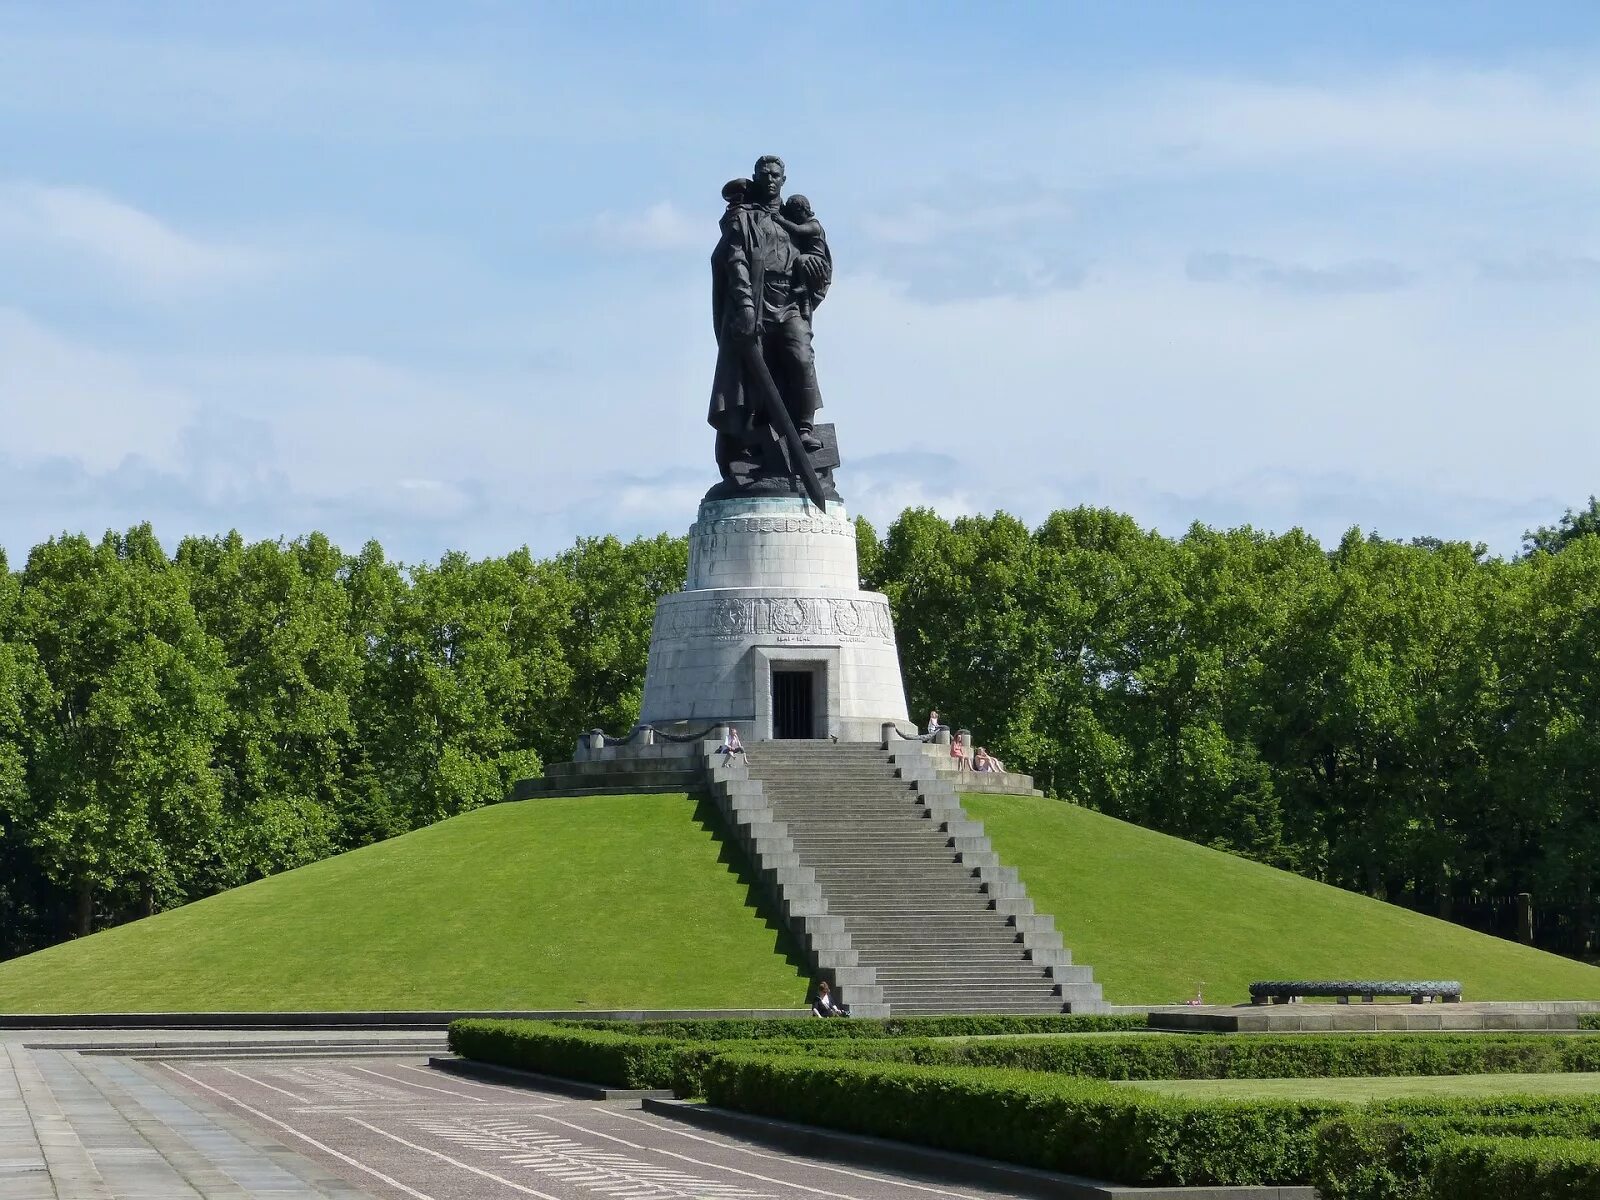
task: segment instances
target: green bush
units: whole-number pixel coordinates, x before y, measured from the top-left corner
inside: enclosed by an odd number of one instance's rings
[[[715,1055],[703,1068],[707,1101],[724,1108],[986,1156],[1025,1165],[1127,1183],[1170,1185],[1302,1183],[1309,1178],[1315,1125],[1346,1106],[1322,1100],[1205,1100],[1169,1097],[1098,1081],[1003,1070],[920,1066],[733,1052]]]
[[[1526,1035],[1379,1034],[1375,1035],[1131,1036],[993,1039],[957,1042],[923,1040],[865,1041],[836,1052],[839,1057],[936,1065],[999,1067],[1114,1080],[1249,1078],[1304,1078],[1600,1071],[1600,1038]]]
[[[562,1028],[563,1023],[522,1020],[461,1019],[450,1024],[449,1049],[465,1058],[611,1087],[626,1088],[670,1089],[683,1098],[702,1095],[701,1077],[705,1064],[717,1054],[730,1050],[765,1051],[772,1043],[755,1040],[692,1041],[627,1034],[608,1028]],[[785,1053],[807,1052],[832,1053],[837,1041],[818,1044],[787,1040],[781,1044]]]
[[[1421,1193],[1442,1149],[1468,1134],[1507,1137],[1588,1137],[1600,1132],[1600,1102],[1577,1101],[1538,1105],[1542,1111],[1515,1113],[1458,1112],[1450,1115],[1420,1114],[1412,1104],[1384,1106],[1383,1113],[1363,1112],[1332,1117],[1318,1128],[1311,1178],[1324,1200],[1411,1200]]]
[[[463,1056],[614,1087],[671,1088],[683,1096],[701,1095],[701,1068],[721,1048],[916,1065],[999,1068],[1108,1080],[1313,1077],[1575,1071],[1600,1069],[1600,1038],[1521,1035],[1367,1035],[1362,1037],[1301,1035],[1235,1037],[1145,1036],[982,1038],[971,1040],[870,1036],[863,1033],[893,1022],[797,1021],[787,1023],[742,1021],[662,1022],[622,1026],[612,1022],[550,1022],[471,1019],[451,1025],[451,1047]]]
[[[631,1037],[608,1031],[564,1030],[542,1022],[510,1020],[463,1019],[449,1025],[449,1049],[466,1058],[614,1087],[641,1088],[671,1087],[675,1060],[680,1044],[665,1038]]]
[[[1583,1138],[1535,1138],[1467,1137],[1441,1147],[1429,1181],[1431,1196],[1445,1200],[1600,1200],[1600,1144]]]
[[[935,1016],[878,1019],[820,1020],[811,1017],[762,1019],[736,1018],[681,1019],[628,1022],[600,1020],[557,1021],[555,1025],[700,1041],[764,1039],[795,1039],[813,1041],[832,1038],[873,1039],[887,1038],[983,1036],[1051,1033],[1058,1034],[1132,1032],[1147,1029],[1147,1018],[1139,1014],[1062,1014],[1026,1016]]]
[[[1586,1012],[1578,1014],[1578,1028],[1585,1030],[1600,1030],[1600,1012]]]

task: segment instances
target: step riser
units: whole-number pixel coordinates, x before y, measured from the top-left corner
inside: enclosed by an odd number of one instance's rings
[[[831,977],[842,999],[863,1014],[1098,1011],[1105,1004],[1089,968],[1073,964],[1050,917],[1037,913],[1016,870],[1001,865],[980,824],[966,816],[938,757],[905,752],[896,761],[876,746],[786,742],[759,744],[749,762],[720,768],[706,745],[703,771],[718,804],[818,975]]]

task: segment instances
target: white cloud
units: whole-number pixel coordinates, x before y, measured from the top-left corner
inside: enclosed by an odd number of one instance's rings
[[[1285,263],[1262,257],[1221,252],[1191,254],[1185,264],[1186,275],[1191,281],[1203,283],[1232,283],[1265,286],[1307,295],[1329,295],[1342,293],[1391,291],[1415,283],[1416,273],[1397,263],[1379,259],[1360,259],[1315,266],[1299,263]]]
[[[596,238],[609,248],[626,250],[675,251],[693,247],[704,247],[715,242],[715,224],[703,218],[692,218],[672,203],[664,201],[654,204],[641,213],[619,214],[612,212],[601,213],[592,221],[592,230]]]
[[[133,284],[161,291],[204,289],[257,277],[270,268],[271,260],[264,253],[247,247],[185,235],[149,213],[93,189],[26,182],[0,183],[0,241],[36,251],[41,245],[74,254],[96,266],[106,268]]]
[[[969,200],[964,203],[950,196],[935,200],[919,200],[897,210],[868,216],[860,224],[869,236],[889,244],[924,246],[952,236],[977,233],[1004,235],[1044,223],[1057,224],[1072,219],[1073,207],[1062,197],[1041,190],[1037,179],[1013,184],[1017,197],[1009,200]]]
[[[68,456],[102,470],[131,454],[162,456],[172,449],[173,428],[186,422],[194,412],[193,400],[185,390],[158,379],[145,364],[62,335],[19,311],[0,307],[0,428],[4,429],[4,446],[10,453],[37,457]]]
[[[1512,163],[1537,166],[1560,175],[1593,175],[1600,170],[1600,76],[1580,73],[1565,77],[1521,71],[1420,67],[1364,77],[1297,83],[1222,78],[1149,80],[1114,109],[1094,114],[1123,140],[1164,151],[1176,162],[1217,166],[1277,161],[1368,160],[1406,171],[1424,171],[1450,164]]]

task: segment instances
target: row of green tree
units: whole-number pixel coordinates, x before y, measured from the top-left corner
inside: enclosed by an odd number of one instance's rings
[[[1329,550],[1299,531],[1280,535],[1196,526],[1176,540],[1142,530],[1128,517],[1091,509],[1057,512],[1035,530],[1005,515],[946,522],[927,512],[906,512],[866,562],[868,577],[891,596],[914,712],[936,707],[1055,794],[1130,820],[1349,888],[1449,915],[1458,901],[1530,891],[1539,904],[1564,906],[1589,933],[1600,858],[1600,536],[1600,506],[1528,535],[1526,554],[1512,561],[1488,557],[1482,547],[1428,539],[1402,544],[1353,532]]]
[[[891,597],[913,713],[936,707],[1056,796],[1344,886],[1449,912],[1453,900],[1522,891],[1576,905],[1588,924],[1600,852],[1600,536],[1600,506],[1591,509],[1531,535],[1525,556],[1504,561],[1463,543],[1389,541],[1352,533],[1330,550],[1306,535],[1195,528],[1169,539],[1105,509],[1057,511],[1034,530],[1007,515],[946,521],[925,510],[906,511],[880,538],[858,521],[862,579]],[[501,798],[512,781],[566,756],[584,728],[628,729],[638,711],[654,601],[684,579],[683,539],[585,540],[555,558],[446,556],[437,566],[403,568],[372,544],[349,556],[321,537],[248,544],[237,535],[183,540],[169,557],[146,525],[96,542],[70,535],[37,546],[19,571],[0,561],[0,958],[406,831]]]
[[[498,800],[514,778],[537,773],[543,758],[567,758],[576,732],[589,725],[628,726],[637,712],[654,600],[682,583],[687,557],[682,539],[588,540],[547,561],[521,551],[481,562],[450,554],[437,565],[407,569],[387,560],[375,542],[349,557],[318,534],[293,542],[246,543],[237,535],[186,539],[169,558],[147,525],[98,542],[71,535],[37,546],[19,572],[0,562],[0,958],[20,953],[130,917],[147,914]]]

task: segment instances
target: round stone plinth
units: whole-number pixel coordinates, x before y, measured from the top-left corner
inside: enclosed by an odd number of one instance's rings
[[[703,502],[690,532],[687,589],[778,586],[857,590],[859,583],[854,525],[841,503],[831,504],[825,513],[799,497],[757,497]]]
[[[736,723],[749,741],[781,737],[835,737],[851,741],[878,740],[883,721],[907,722],[907,709],[887,598],[859,589],[854,528],[841,503],[823,513],[801,498],[771,497],[705,501],[691,533],[688,587],[657,602],[640,720],[685,730],[720,723]]]

